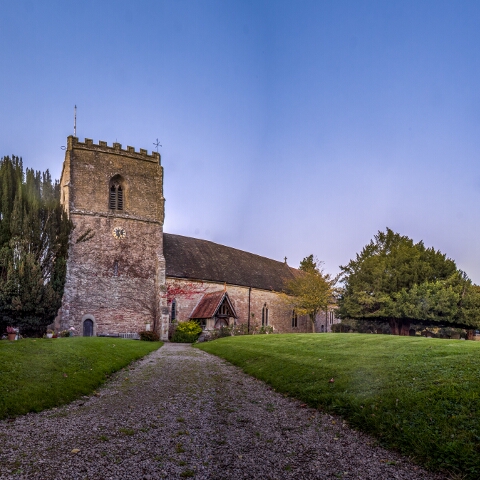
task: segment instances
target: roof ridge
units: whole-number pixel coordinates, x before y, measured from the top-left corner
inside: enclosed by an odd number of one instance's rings
[[[271,291],[284,291],[286,283],[296,277],[295,270],[283,262],[210,241],[176,234],[164,233],[164,254],[166,261],[166,277],[195,279],[205,281],[212,281],[217,283],[251,287]]]
[[[226,248],[230,250],[233,250],[255,256],[283,265],[285,265],[290,268],[296,270],[295,267],[290,266],[284,262],[277,260],[244,250],[215,242],[212,241],[194,237],[190,237],[185,235],[175,234],[164,232],[163,231],[163,235],[171,236],[180,237],[188,239],[192,239],[196,241],[204,242],[212,244]]]

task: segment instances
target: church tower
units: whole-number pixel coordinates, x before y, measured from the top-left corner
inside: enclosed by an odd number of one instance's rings
[[[67,274],[60,320],[60,329],[75,328],[78,335],[89,335],[136,333],[142,330],[155,329],[163,340],[168,340],[168,312],[165,295],[165,260],[163,254],[164,199],[163,194],[163,170],[159,152],[154,152],[150,155],[142,148],[138,153],[130,145],[124,151],[120,143],[114,143],[112,147],[101,141],[95,145],[90,138],[81,143],[75,136],[69,136],[61,178],[61,201],[75,227],[72,236],[67,267]]]

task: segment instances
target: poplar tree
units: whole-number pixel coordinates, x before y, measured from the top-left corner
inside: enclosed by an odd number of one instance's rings
[[[24,170],[21,157],[3,157],[0,162],[0,319],[2,332],[7,325],[18,326],[26,334],[39,333],[53,321],[61,303],[65,281],[69,236],[73,227],[60,203],[60,187],[58,181],[53,182],[49,171],[41,172],[28,169]]]

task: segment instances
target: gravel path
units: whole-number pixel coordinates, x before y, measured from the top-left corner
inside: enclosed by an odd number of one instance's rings
[[[0,422],[0,479],[31,479],[179,479],[183,478],[208,479],[411,479],[441,479],[445,477],[430,474],[396,454],[375,446],[371,438],[350,430],[341,420],[309,408],[303,408],[301,403],[284,397],[262,383],[242,373],[238,368],[188,345],[168,344],[129,368],[118,373],[97,394],[64,407]]]

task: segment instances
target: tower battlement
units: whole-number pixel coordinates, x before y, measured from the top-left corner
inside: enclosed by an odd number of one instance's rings
[[[79,141],[78,137],[72,136],[67,137],[67,150],[79,149],[90,150],[111,154],[115,154],[140,160],[145,161],[153,162],[160,165],[161,159],[159,152],[152,152],[150,156],[147,150],[141,148],[138,153],[133,146],[127,146],[126,150],[122,148],[122,144],[115,142],[109,147],[106,142],[100,140],[96,145],[92,139],[86,138],[83,143]]]

